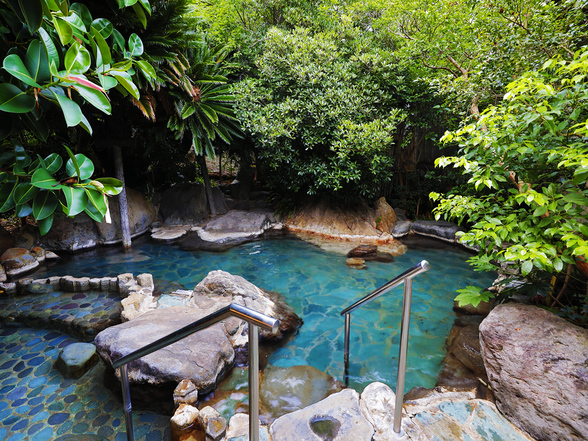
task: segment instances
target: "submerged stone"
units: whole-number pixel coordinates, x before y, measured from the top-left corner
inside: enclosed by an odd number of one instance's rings
[[[56,365],[65,378],[79,378],[98,362],[99,358],[94,344],[88,343],[72,343],[61,350]]]

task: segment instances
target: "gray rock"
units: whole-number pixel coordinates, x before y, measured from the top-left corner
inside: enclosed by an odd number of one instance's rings
[[[266,330],[261,330],[261,336],[266,339],[281,339],[287,334],[292,333],[301,326],[302,321],[293,310],[278,293],[267,291],[257,287],[243,278],[221,270],[211,271],[195,288],[188,304],[207,314],[227,306],[232,303],[237,303],[274,318],[280,321],[279,330],[275,335]],[[234,342],[235,346],[241,346],[240,342]],[[230,338],[238,337],[237,333]]]
[[[245,211],[233,210],[222,216],[216,217],[209,222],[204,229],[206,235],[202,237],[207,240],[207,235],[227,235],[253,237],[260,235],[272,225],[267,213],[260,211]]]
[[[191,232],[181,241],[180,246],[181,249],[187,251],[196,251],[219,252],[224,252],[240,244],[248,241],[249,239],[228,239],[221,241],[208,241],[201,238],[198,232]]]
[[[33,242],[30,247],[34,245],[42,247],[46,250],[59,251],[63,251],[71,253],[96,247],[98,240],[98,234],[95,222],[83,212],[73,218],[68,217],[64,215],[56,215],[50,230],[46,235],[40,236],[38,229],[32,230],[25,230],[17,240],[18,243],[23,242],[28,243]]]
[[[346,389],[338,393],[331,395],[318,403],[295,412],[279,417],[270,427],[270,432],[273,441],[297,441],[301,440],[332,441],[370,441],[374,433],[373,427],[361,412],[359,404],[359,396],[357,392],[351,389]]]
[[[588,407],[588,330],[578,327],[543,309],[535,306],[511,303],[497,306],[480,325],[480,343],[489,381],[494,391],[497,406],[512,422],[538,440],[586,440],[588,435],[588,417],[586,411]]]
[[[127,187],[126,192],[130,232],[133,238],[144,233],[148,230],[151,224],[157,220],[157,208],[146,198],[144,194]],[[114,196],[108,199],[111,218],[111,223],[107,223],[106,220],[96,224],[98,233],[98,243],[102,245],[109,245],[121,242],[122,238],[122,232],[120,224],[120,212],[118,196]]]
[[[418,220],[413,222],[411,228],[412,232],[421,235],[433,237],[446,241],[455,242],[456,238],[456,233],[464,229],[451,222],[443,221],[428,221]]]
[[[187,183],[172,187],[164,191],[160,205],[160,212],[166,225],[190,225],[199,224],[210,215],[209,209],[206,197],[204,185],[199,183]],[[213,188],[214,203],[218,213],[223,213],[227,211],[223,195],[217,188]]]
[[[224,331],[223,325],[219,323],[197,332],[167,347],[128,364],[130,383],[158,385],[169,383],[177,384],[184,379],[190,380],[202,394],[212,391],[219,380],[232,366],[234,358],[233,348]],[[95,342],[100,355],[106,362],[110,363],[148,344],[182,328],[205,316],[201,310],[177,306],[150,311],[128,322],[108,328],[97,335]]]
[[[79,378],[98,362],[99,358],[94,344],[88,343],[72,343],[64,348],[60,351],[56,365],[57,367],[64,377],[69,378]]]
[[[8,276],[16,276],[30,271],[39,266],[39,263],[33,254],[29,251],[23,248],[10,248],[3,253],[0,257],[0,261]]]
[[[409,234],[411,232],[412,222],[405,220],[398,219],[396,223],[394,225],[390,232],[391,233],[393,237],[397,238],[402,237]]]
[[[329,375],[311,366],[293,366],[288,368],[268,367],[265,371],[260,387],[260,400],[265,411],[269,413],[271,421],[285,414],[296,411],[316,403],[330,395],[343,390],[343,384],[337,381]]]

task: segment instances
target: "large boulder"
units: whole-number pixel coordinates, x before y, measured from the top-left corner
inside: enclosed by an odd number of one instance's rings
[[[8,276],[14,276],[28,272],[36,268],[39,264],[39,263],[33,254],[29,251],[23,248],[10,248],[3,253],[0,257],[0,262],[5,271]]]
[[[207,218],[210,214],[205,191],[204,185],[199,183],[187,183],[174,186],[168,189],[163,192],[160,206],[160,212],[166,225],[197,225]],[[228,211],[222,192],[216,187],[212,188],[213,198],[213,202],[218,214],[222,214]]]
[[[388,233],[392,232],[392,230],[397,220],[395,211],[388,203],[384,197],[381,197],[376,203],[375,211],[376,221],[376,228],[382,232]]]
[[[157,208],[146,198],[144,194],[133,189],[127,188],[126,191],[130,231],[133,238],[146,232],[151,224],[157,220]],[[122,240],[122,235],[120,223],[120,213],[118,195],[109,199],[109,206],[111,218],[111,223],[107,223],[105,219],[101,223],[97,223],[97,228],[99,237],[98,243],[102,245],[109,245],[117,243]]]
[[[482,354],[490,383],[494,391],[497,406],[512,422],[538,440],[586,440],[588,436],[588,418],[585,413],[588,408],[588,330],[576,326],[550,312],[536,306],[512,303],[497,306],[480,325],[480,338]]]
[[[411,224],[411,231],[416,234],[433,237],[442,240],[450,242],[456,242],[456,233],[464,229],[451,222],[443,221],[431,221],[417,220]]]
[[[174,386],[184,379],[190,380],[202,394],[212,391],[217,383],[232,366],[234,359],[234,350],[226,334],[222,323],[218,323],[188,336],[177,342],[128,364],[129,383],[168,386],[171,382]],[[130,321],[105,329],[96,336],[95,343],[99,354],[107,362],[111,364],[118,359],[138,349],[186,326],[206,316],[199,309],[175,306],[167,308],[150,311]]]
[[[47,250],[58,251],[62,251],[72,253],[93,248],[97,245],[99,237],[95,222],[84,213],[80,213],[73,218],[60,214],[55,216],[52,227],[47,234],[40,236],[39,232],[37,228],[33,230],[31,226],[27,226],[23,231],[17,240],[17,246],[29,248],[35,246],[39,246]]]
[[[274,441],[322,440],[337,441],[370,441],[374,433],[374,429],[360,410],[358,393],[351,389],[346,389],[338,393],[334,394],[317,403],[305,408],[285,415],[277,419],[270,427],[270,433]]]
[[[275,335],[266,330],[261,330],[261,337],[268,339],[281,339],[287,334],[292,333],[301,326],[302,321],[293,310],[278,293],[267,291],[256,286],[242,277],[221,270],[212,271],[195,287],[188,304],[206,314],[211,313],[232,303],[236,303],[279,320],[280,321],[279,330]],[[245,335],[247,328],[243,322],[226,330],[232,335],[234,346],[241,346],[247,341],[240,338]]]

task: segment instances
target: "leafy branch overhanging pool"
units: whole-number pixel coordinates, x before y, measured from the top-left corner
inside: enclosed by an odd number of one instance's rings
[[[127,272],[135,274],[152,273],[158,292],[169,292],[176,289],[193,289],[210,271],[220,269],[243,277],[261,288],[281,293],[304,321],[298,333],[269,357],[268,364],[279,367],[311,365],[338,379],[343,380],[344,318],[339,315],[342,309],[422,260],[429,261],[431,269],[413,280],[413,296],[405,392],[416,386],[434,387],[444,354],[445,340],[455,318],[452,308],[456,289],[469,285],[490,286],[495,274],[474,272],[466,262],[469,254],[459,248],[432,240],[409,246],[409,251],[391,263],[368,262],[366,271],[347,268],[344,255],[328,252],[294,237],[288,237],[247,243],[223,253],[184,251],[176,246],[140,240],[133,243],[133,253],[125,254],[114,248],[96,250],[55,265],[41,275],[64,275],[96,277],[113,276]],[[403,290],[400,286],[354,312],[352,316],[350,355],[350,386],[360,391],[372,381],[381,381],[395,388]]]

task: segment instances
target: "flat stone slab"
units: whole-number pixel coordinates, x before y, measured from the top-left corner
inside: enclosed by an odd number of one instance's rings
[[[212,391],[219,380],[233,366],[234,354],[233,347],[226,335],[222,324],[218,323],[188,336],[177,342],[128,364],[129,383],[140,384],[161,385],[179,382],[184,379],[191,380],[202,394]],[[140,348],[184,327],[207,315],[196,309],[179,306],[171,307],[150,311],[128,322],[108,328],[97,335],[95,343],[101,357],[110,364],[116,360]]]
[[[155,231],[151,235],[152,239],[159,241],[170,241],[178,239],[184,236],[188,232],[190,228],[188,227],[174,226],[176,227],[163,227]]]
[[[351,389],[346,389],[338,393],[331,395],[318,403],[278,418],[270,427],[270,432],[273,441],[325,440],[334,441],[370,441],[374,433],[374,429],[360,410],[358,393]]]

